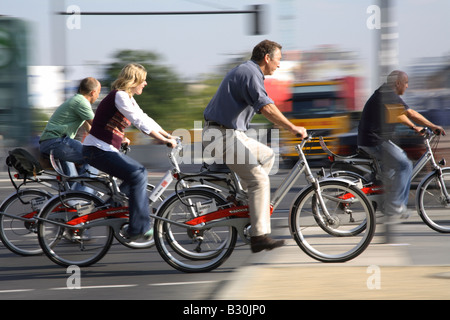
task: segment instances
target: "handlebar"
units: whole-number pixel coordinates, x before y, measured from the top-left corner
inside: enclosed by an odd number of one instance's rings
[[[306,137],[300,140],[304,140],[308,141],[316,137],[319,137],[325,135],[329,135],[330,131],[331,130],[325,129],[323,130],[314,130],[311,132],[307,132],[307,137]],[[300,134],[296,134],[297,139],[298,138],[302,138]]]
[[[182,140],[181,137],[173,137],[175,140],[177,144],[177,146],[173,149],[178,149],[182,147],[181,140]],[[168,147],[171,147],[171,144],[170,143],[166,143],[167,148]]]
[[[120,151],[125,154],[127,154],[131,149],[128,143],[122,143],[121,146]]]
[[[428,139],[434,136],[441,136],[439,135],[443,134],[441,130],[440,129],[436,129],[434,133],[430,128],[426,127],[424,127],[420,132],[425,139]]]

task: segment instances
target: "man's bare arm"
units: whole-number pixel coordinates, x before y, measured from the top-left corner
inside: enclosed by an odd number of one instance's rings
[[[261,108],[261,113],[271,122],[291,132],[295,135],[300,135],[304,139],[307,135],[307,130],[303,127],[296,126],[283,115],[276,105],[272,104],[268,104]]]
[[[409,109],[405,111],[405,116],[409,119],[409,123],[405,122],[405,120],[401,121],[402,122],[414,129],[416,128],[414,124],[415,123],[430,128],[433,132],[437,133],[437,131],[440,131],[442,135],[445,135],[445,130],[440,126],[436,125],[427,119],[422,115],[418,112],[412,109]]]

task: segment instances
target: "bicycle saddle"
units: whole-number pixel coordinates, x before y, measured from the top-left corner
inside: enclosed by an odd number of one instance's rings
[[[217,163],[210,164],[204,163],[202,169],[212,173],[227,173],[231,172],[227,165],[225,164],[215,164]]]
[[[368,153],[362,149],[358,148],[356,152],[356,156],[360,158],[369,159],[373,159],[373,156],[372,156]]]

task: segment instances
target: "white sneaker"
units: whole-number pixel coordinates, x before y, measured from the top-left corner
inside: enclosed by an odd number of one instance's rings
[[[402,220],[405,220],[409,218],[411,214],[406,205],[401,205],[401,206],[397,208],[393,208],[390,210],[386,212],[384,212],[384,217],[383,222],[386,224],[398,224],[402,222]]]
[[[401,207],[397,209],[399,210],[396,210],[395,214],[399,216],[401,220],[402,219],[408,219],[410,216],[410,212],[407,207],[407,206],[403,204],[403,205],[399,206]]]
[[[133,242],[138,240],[142,240],[147,241],[151,240],[153,236],[153,227],[151,227],[148,231],[143,234],[133,235],[129,235],[128,232],[128,226],[125,226],[123,231],[121,233],[122,237],[128,242]]]

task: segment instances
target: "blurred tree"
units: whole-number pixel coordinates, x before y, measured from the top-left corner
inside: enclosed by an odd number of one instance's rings
[[[225,73],[241,62],[249,58],[249,55],[244,56],[240,56],[219,67],[219,74],[203,74],[200,80],[193,82],[187,82],[179,78],[177,74],[167,66],[163,65],[161,57],[156,53],[147,51],[133,50],[120,50],[113,56],[114,60],[107,68],[106,73],[107,78],[102,82],[102,86],[109,88],[118,75],[121,69],[127,64],[133,62],[141,64],[146,68],[148,74],[147,79],[148,84],[144,89],[143,94],[139,96],[134,96],[140,106],[149,116],[153,118],[165,129],[169,131],[181,128],[191,130],[194,126],[194,121],[203,121],[203,112],[209,102],[215,93],[222,80]],[[261,121],[260,117],[257,117],[257,122]]]
[[[171,130],[188,125],[190,119],[192,127],[192,122],[196,115],[192,114],[188,104],[187,85],[180,80],[179,78],[169,67],[162,65],[160,56],[155,53],[147,51],[123,50],[116,53],[114,56],[115,61],[106,70],[107,78],[102,84],[109,88],[111,84],[117,77],[121,69],[127,64],[133,62],[143,65],[146,69],[148,74],[147,79],[148,84],[140,96],[134,96],[140,106],[148,115],[156,120],[161,126],[167,130]]]

